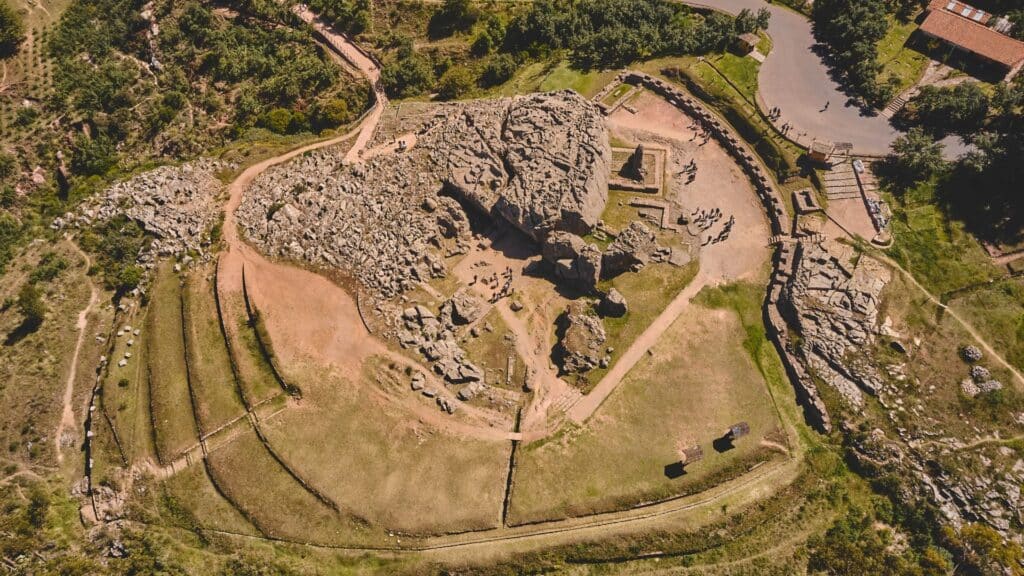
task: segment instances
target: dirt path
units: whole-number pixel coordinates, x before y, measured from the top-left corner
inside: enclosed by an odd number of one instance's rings
[[[910,282],[925,295],[927,299],[940,308],[963,327],[977,342],[987,354],[993,358],[1013,375],[1020,386],[1024,386],[1024,376],[989,344],[975,328],[965,320],[951,307],[943,303],[923,286],[911,273],[902,267],[896,262],[876,251],[873,256],[899,271]]]
[[[92,311],[98,300],[98,291],[93,283],[89,281],[90,293],[89,300],[85,308],[80,311],[76,325],[79,334],[77,338],[65,386],[63,397],[63,407],[61,419],[56,430],[54,439],[58,464],[63,464],[62,443],[62,437],[66,429],[74,429],[76,425],[73,406],[74,388],[75,381],[77,377],[78,361],[82,347],[84,343],[86,329],[88,325],[88,316]],[[91,267],[91,261],[87,254],[71,241],[74,250],[84,259],[86,268]]]
[[[590,393],[580,399],[568,411],[569,418],[576,423],[582,423],[590,417],[604,401],[619,385],[625,376],[654,345],[671,325],[689,305],[693,297],[704,287],[709,284],[709,279],[702,268],[693,279],[669,304],[629,347]]]
[[[348,36],[339,32],[323,21],[305,5],[297,5],[293,10],[305,23],[310,24],[332,50],[357,69],[373,85],[376,101],[374,107],[362,123],[356,141],[345,157],[345,162],[353,162],[359,160],[365,147],[371,139],[388,101],[380,82],[380,67],[369,55],[354,44]]]

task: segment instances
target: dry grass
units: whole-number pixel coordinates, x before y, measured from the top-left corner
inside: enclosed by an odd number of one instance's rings
[[[238,372],[239,382],[248,405],[254,405],[273,397],[281,392],[281,388],[275,379],[270,365],[260,352],[254,330],[249,324],[241,294],[222,294],[221,299],[222,311],[227,328],[230,342],[230,350]]]
[[[237,436],[229,445],[210,453],[209,460],[211,476],[228,499],[261,531],[269,536],[303,542],[326,544],[341,542],[349,531],[344,518],[307,491],[274,460],[253,431],[249,430]],[[203,510],[196,510],[196,515],[203,521]]]
[[[238,394],[227,350],[220,326],[213,292],[212,271],[208,266],[192,271],[186,280],[185,301],[187,347],[193,388],[196,395],[198,416],[202,431],[207,432],[216,429],[244,412],[244,407]]]
[[[5,458],[26,463],[49,464],[55,458],[53,436],[62,412],[62,397],[78,333],[76,326],[78,313],[88,304],[89,288],[84,263],[66,243],[37,242],[28,247],[10,262],[6,270],[0,277],[0,298],[6,305],[0,311],[0,336],[6,340],[0,348],[0,401],[5,410],[0,422],[0,446]],[[22,286],[29,281],[29,274],[36,269],[41,257],[49,251],[65,259],[69,266],[50,281],[37,284],[47,309],[44,321],[37,330],[18,336],[23,317],[14,303]],[[83,347],[80,371],[88,375],[94,374],[97,357],[88,356],[92,344],[87,341]]]
[[[435,533],[496,527],[499,523],[510,443],[458,437],[424,424],[366,388],[381,385],[374,382],[373,377],[388,378],[388,368],[373,363],[368,365],[366,379],[356,384],[318,371],[295,375],[304,392],[302,402],[265,424],[265,434],[282,457],[343,508],[383,528],[410,533]],[[409,393],[405,374],[392,373],[393,379],[385,385],[399,385]]]
[[[190,395],[182,324],[181,291],[178,278],[169,263],[165,263],[156,274],[150,293],[150,303],[145,326],[146,352],[149,375],[152,415],[155,431],[157,454],[162,462],[169,463],[199,440]]]
[[[257,536],[261,533],[228,501],[217,492],[204,466],[197,464],[185,469],[163,483],[164,497],[164,506],[171,516],[183,516],[190,520],[194,519],[203,528]]]
[[[112,360],[103,381],[102,402],[112,421],[127,457],[132,460],[153,456],[155,452],[153,438],[152,419],[150,413],[150,388],[146,346],[147,338],[144,333],[139,338],[127,337],[116,338],[111,353]],[[117,366],[118,361],[128,351],[132,351],[133,357],[125,367]],[[134,338],[134,343],[131,347],[126,343]],[[143,314],[134,316],[141,320]]]
[[[610,510],[695,491],[744,472],[751,464],[773,457],[759,442],[764,435],[776,432],[780,423],[760,371],[743,344],[746,334],[735,311],[715,310],[696,305],[675,322],[652,350],[654,354],[641,361],[586,425],[545,442],[526,446],[520,451],[510,514],[511,522],[527,522]],[[699,444],[704,450],[704,459],[688,466],[684,476],[669,479],[666,467],[679,461],[679,445]],[[731,423],[748,421],[752,434],[736,442],[736,448],[719,454],[711,445]]]
[[[467,353],[469,358],[487,373],[487,383],[504,386],[505,382],[509,356],[514,357],[512,387],[516,387],[517,382],[521,383],[525,372],[525,364],[515,349],[514,335],[510,332],[506,324],[498,311],[493,308],[479,323],[479,336],[475,338],[467,335],[463,347]],[[484,325],[489,325],[491,330],[484,329]]]

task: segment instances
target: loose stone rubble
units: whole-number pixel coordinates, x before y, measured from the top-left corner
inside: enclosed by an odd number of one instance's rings
[[[596,223],[605,205],[611,151],[601,115],[592,104],[570,91],[441,105],[416,128],[416,146],[401,153],[375,156],[358,165],[344,165],[334,149],[313,152],[262,173],[247,192],[236,215],[245,235],[267,254],[339,269],[359,280],[371,293],[387,298],[407,291],[418,281],[446,275],[443,257],[467,251],[470,223],[459,201],[505,220],[539,242],[558,229],[585,235]]]
[[[591,312],[589,302],[582,300],[577,300],[569,304],[564,316],[565,328],[564,337],[558,342],[559,350],[557,355],[561,358],[561,372],[568,374],[580,374],[591,370],[601,365],[605,353],[604,348],[606,340],[606,334],[601,319]]]
[[[461,323],[466,318],[455,311],[467,312],[472,306],[468,305],[465,295],[454,297],[443,304],[440,315],[436,315],[423,305],[417,305],[406,309],[402,314],[404,328],[399,331],[399,342],[405,348],[415,348],[429,361],[433,363],[434,371],[452,385],[481,381],[484,375],[483,371],[467,359],[466,352],[457,343],[454,332],[456,323]],[[461,304],[456,304],[455,300],[461,300]],[[416,389],[415,379],[412,387]]]
[[[188,252],[201,253],[210,240],[209,233],[219,213],[218,197],[223,190],[223,185],[216,177],[216,173],[233,166],[220,161],[201,159],[178,166],[164,166],[138,175],[114,185],[87,200],[76,210],[54,220],[50,227],[56,230],[72,227],[83,228],[121,216],[134,220],[156,238],[139,256],[140,263],[151,264],[157,256],[182,255]]]
[[[877,332],[877,313],[881,292],[890,279],[890,273],[884,266],[869,258],[861,258],[854,267],[831,254],[822,242],[800,242],[796,250],[794,271],[782,294],[782,306],[792,324],[798,328],[802,338],[799,352],[806,364],[821,378],[834,387],[854,410],[860,410],[865,402],[862,393],[876,394],[881,384],[881,377],[873,363],[860,353],[873,343]]]

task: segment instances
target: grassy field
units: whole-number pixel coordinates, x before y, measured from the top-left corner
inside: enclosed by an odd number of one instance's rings
[[[201,429],[206,432],[216,429],[244,412],[244,407],[238,394],[227,350],[220,326],[213,292],[212,271],[208,266],[192,270],[186,281],[185,304],[187,347],[193,387],[196,395],[198,416]]]
[[[89,281],[83,260],[65,242],[40,242],[29,246],[12,260],[0,277],[0,299],[6,303],[0,310],[0,338],[4,339],[0,351],[0,401],[4,407],[4,414],[0,419],[0,453],[6,458],[26,464],[52,464],[55,454],[53,435],[63,410],[62,397],[78,333],[76,326],[78,314],[87,305],[89,298]],[[49,280],[34,281],[46,309],[43,321],[35,330],[26,330],[16,302],[21,288],[32,281],[32,276],[40,267],[40,262],[48,253],[50,259],[62,259],[67,266]],[[88,382],[95,373],[98,357],[98,346],[91,334],[108,315],[106,310],[91,318],[83,345],[78,382]],[[74,398],[76,409],[88,388],[79,387]]]
[[[603,320],[607,338],[606,344],[620,352],[629,346],[654,320],[664,309],[692,280],[698,271],[700,265],[695,261],[681,268],[667,263],[654,263],[646,265],[640,272],[623,274],[613,279],[601,281],[598,288],[605,291],[615,287],[625,298],[628,305],[628,312],[620,318],[607,317]],[[609,370],[598,367],[587,374],[587,379],[592,384],[596,384]],[[618,354],[612,354],[612,363],[609,368],[618,360]]]
[[[883,67],[878,76],[880,82],[884,82],[891,76],[897,77],[900,81],[897,94],[912,86],[921,76],[927,66],[928,60],[927,56],[906,46],[908,40],[918,27],[914,21],[903,23],[890,16],[889,29],[886,35],[878,44],[878,61]]]
[[[764,436],[781,437],[780,421],[759,366],[751,356],[749,341],[751,337],[735,310],[694,305],[669,328],[652,350],[654,354],[641,360],[588,423],[552,439],[523,447],[518,457],[510,520],[517,523],[604,511],[681,494],[692,493],[744,472],[750,465],[778,456],[759,443]],[[728,426],[740,421],[748,421],[752,434],[737,441],[735,449],[719,453],[712,445]],[[674,478],[670,467],[679,461],[679,448],[695,444],[702,446],[705,458],[688,466],[683,475]]]
[[[571,68],[567,62],[561,62],[549,71],[538,86],[538,91],[549,91],[567,89],[571,89],[588,98],[592,97],[614,77],[617,71],[593,71],[585,72]]]
[[[165,263],[156,273],[150,293],[150,301],[143,336],[146,340],[146,361],[148,365],[152,414],[155,431],[156,449],[161,462],[169,463],[198,441],[197,431],[190,394],[182,324],[181,293],[178,276],[173,270],[170,263]]]
[[[471,360],[488,373],[487,383],[504,386],[505,381],[504,377],[507,367],[509,355],[514,357],[513,378],[513,388],[522,383],[525,373],[525,364],[516,351],[513,337],[506,324],[497,310],[492,309],[480,322],[480,335],[475,338],[467,336],[467,340],[463,343],[463,347]],[[495,371],[500,371],[502,377],[496,383],[490,375]],[[482,327],[489,325],[493,328],[489,331]]]
[[[103,382],[102,402],[112,421],[127,457],[133,460],[154,456],[153,423],[150,412],[150,393],[149,372],[147,364],[147,339],[144,334],[135,339],[132,347],[127,344],[132,337],[117,338],[111,351],[111,356],[116,359],[122,358],[125,352],[132,351],[133,357],[125,367],[119,367],[116,360],[110,364]],[[142,322],[145,311],[132,316]]]
[[[222,294],[221,299],[222,311],[229,337],[229,350],[237,368],[239,381],[246,401],[249,405],[254,405],[281,393],[281,388],[274,378],[271,366],[260,352],[254,330],[249,324],[242,295],[238,294]]]
[[[902,393],[903,403],[892,415],[877,419],[880,425],[899,426],[911,431],[922,429],[939,431],[942,435],[970,439],[979,434],[998,430],[1003,437],[1012,436],[1019,432],[1019,426],[1013,421],[1012,407],[1021,408],[1020,392],[1013,392],[1014,385],[1007,371],[985,358],[980,364],[990,369],[994,378],[1002,381],[1007,388],[1004,394],[971,399],[961,394],[959,383],[969,375],[969,366],[959,358],[960,347],[976,343],[961,325],[930,302],[902,276],[897,276],[886,287],[878,317],[891,317],[894,328],[911,347],[909,355],[898,354],[889,348],[887,338],[880,339],[873,354],[885,376],[888,367],[899,366],[906,377],[887,377],[888,382]]]
[[[199,464],[186,468],[161,484],[161,505],[162,517],[172,524],[188,529],[202,528],[256,536],[262,535],[234,506],[218,493],[203,465]]]
[[[364,381],[356,384],[325,373],[296,374],[304,391],[303,401],[264,425],[265,435],[281,456],[344,509],[378,526],[408,533],[438,533],[497,527],[500,518],[510,443],[458,437],[425,424],[364,388],[372,386],[396,386],[398,394],[409,394],[408,377],[374,361],[368,364]]]
[[[984,334],[991,344],[1005,356],[1007,360],[1019,369],[1024,371],[1024,279],[1014,278],[1000,281],[985,287],[971,290],[957,296],[949,301],[949,305],[984,328]]]
[[[950,220],[936,204],[932,182],[926,182],[898,197],[886,195],[893,210],[891,229],[895,244],[886,252],[909,271],[929,290],[938,295],[969,285],[998,277],[1001,273],[993,264],[976,238],[966,232],[962,223]]]
[[[232,503],[263,533],[274,537],[314,543],[337,543],[347,533],[344,518],[307,491],[274,460],[253,431],[249,430],[239,435],[228,445],[211,453],[208,459],[212,478]],[[207,522],[204,510],[194,510],[199,522]]]

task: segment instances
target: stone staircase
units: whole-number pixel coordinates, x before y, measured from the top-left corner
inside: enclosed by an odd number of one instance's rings
[[[822,178],[828,200],[837,200],[861,198],[861,187],[852,165],[850,162],[845,161],[840,163],[833,165],[829,172],[825,173]]]
[[[563,394],[553,401],[551,409],[555,412],[567,412],[583,395],[578,389],[571,387]]]
[[[897,114],[906,104],[908,100],[912,95],[910,93],[906,93],[897,96],[883,109],[882,114],[885,118],[891,118]]]

